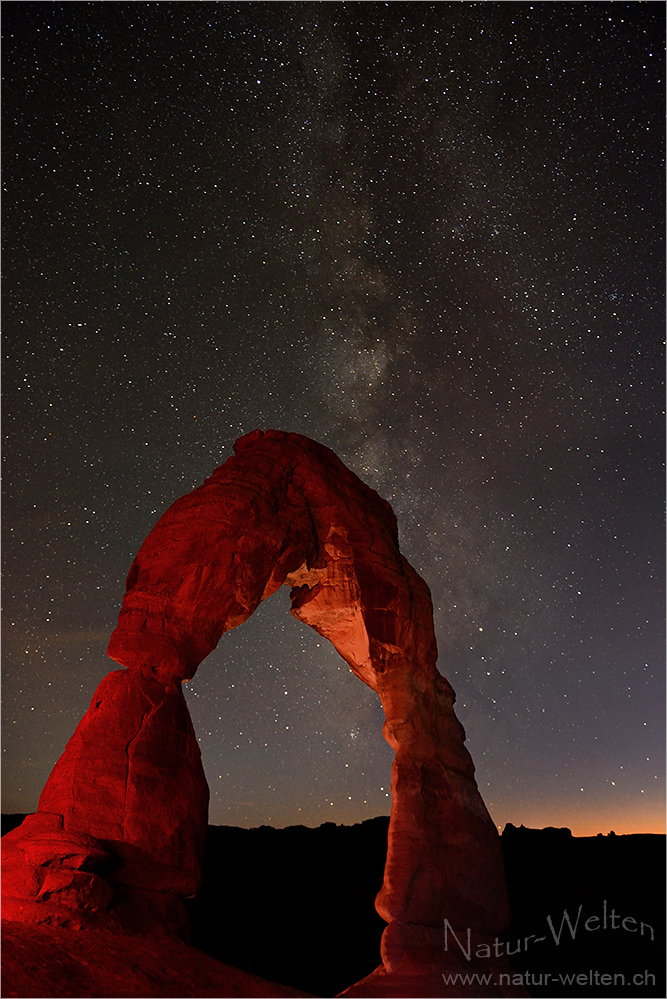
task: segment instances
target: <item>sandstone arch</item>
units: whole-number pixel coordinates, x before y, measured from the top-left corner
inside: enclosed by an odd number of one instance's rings
[[[291,586],[292,614],[330,640],[357,676],[379,694],[385,714],[384,736],[395,751],[387,863],[376,907],[386,922],[381,958],[388,974],[415,974],[443,966],[443,921],[477,940],[494,939],[509,919],[499,838],[476,787],[473,763],[464,745],[464,732],[453,711],[454,692],[436,667],[436,646],[429,588],[399,552],[396,521],[390,506],[346,468],[330,450],[300,435],[258,430],[236,442],[233,456],[199,487],[175,502],[147,536],[128,575],[126,594],[107,652],[125,668],[106,677],[43,790],[38,813],[7,838],[11,876],[42,850],[61,858],[49,888],[36,874],[21,918],[37,919],[47,903],[87,912],[89,918],[124,909],[117,901],[130,894],[163,923],[175,920],[173,900],[197,891],[208,795],[197,744],[180,686],[214,648],[224,632],[240,624],[281,585]]]

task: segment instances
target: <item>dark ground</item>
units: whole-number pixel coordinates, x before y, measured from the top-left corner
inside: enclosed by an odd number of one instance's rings
[[[333,996],[372,971],[379,963],[379,942],[385,924],[374,911],[373,901],[382,881],[389,818],[381,817],[350,827],[327,823],[314,830],[299,825],[280,830],[267,827],[249,830],[209,826],[203,891],[190,904],[193,944],[219,960],[268,979],[321,996]],[[567,830],[532,830],[507,826],[502,838],[513,919],[502,939],[515,971],[528,974],[526,989],[534,997],[665,997],[665,836],[652,835],[572,837]],[[3,834],[16,824],[14,816],[3,816]],[[585,975],[585,982],[569,980],[575,975]],[[572,931],[563,916],[567,911]]]
[[[513,920],[504,936],[512,953],[521,940],[521,952],[511,956],[512,967],[533,976],[525,984],[534,997],[598,996],[602,997],[665,996],[665,835],[644,835],[572,837],[567,830],[532,830],[507,826],[502,839]],[[625,985],[620,984],[594,983],[596,975],[624,975]],[[568,984],[564,977],[576,975],[592,976],[593,984]],[[544,942],[525,941],[530,934],[548,937]],[[574,940],[563,915],[566,911],[575,930]],[[561,976],[560,981],[543,982],[546,974]],[[548,915],[560,942],[556,944],[547,920]],[[641,976],[641,984],[632,985],[634,975]]]

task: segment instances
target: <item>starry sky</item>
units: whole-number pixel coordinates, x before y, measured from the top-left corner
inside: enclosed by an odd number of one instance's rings
[[[112,662],[105,654],[134,555],[161,513],[230,456],[234,439],[258,427],[294,431],[322,442],[391,503],[398,518],[401,550],[432,588],[440,669],[453,684],[483,797],[496,824],[567,825],[577,834],[663,831],[664,659],[664,5],[660,3],[273,3],[3,3],[4,405],[4,641],[3,812],[34,811],[44,782]],[[247,826],[355,822],[389,812],[392,751],[383,741],[381,704],[319,635],[292,619],[285,587],[223,640],[185,689],[211,789],[210,822]]]

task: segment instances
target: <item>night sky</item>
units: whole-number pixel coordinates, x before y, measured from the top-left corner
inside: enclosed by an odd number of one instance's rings
[[[105,653],[134,555],[161,513],[230,456],[234,439],[258,427],[298,432],[323,443],[391,503],[398,518],[401,550],[432,588],[440,669],[452,683],[483,796],[496,824],[567,825],[577,834],[663,831],[664,699],[664,3],[3,3],[4,356],[4,812],[34,811],[43,784],[112,662]],[[249,826],[356,822],[390,811],[391,750],[381,737],[382,708],[326,641],[291,617],[285,587],[221,643],[185,688],[211,789],[210,822]]]

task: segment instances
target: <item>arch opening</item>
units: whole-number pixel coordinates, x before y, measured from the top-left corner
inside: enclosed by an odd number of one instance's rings
[[[259,606],[243,625],[226,633],[183,690],[202,753],[202,760],[210,791],[209,824],[250,828],[266,824],[279,828],[297,824],[315,827],[325,822],[350,825],[391,812],[391,769],[394,753],[381,735],[385,717],[378,696],[357,679],[329,642],[291,617],[288,590],[284,586]]]

